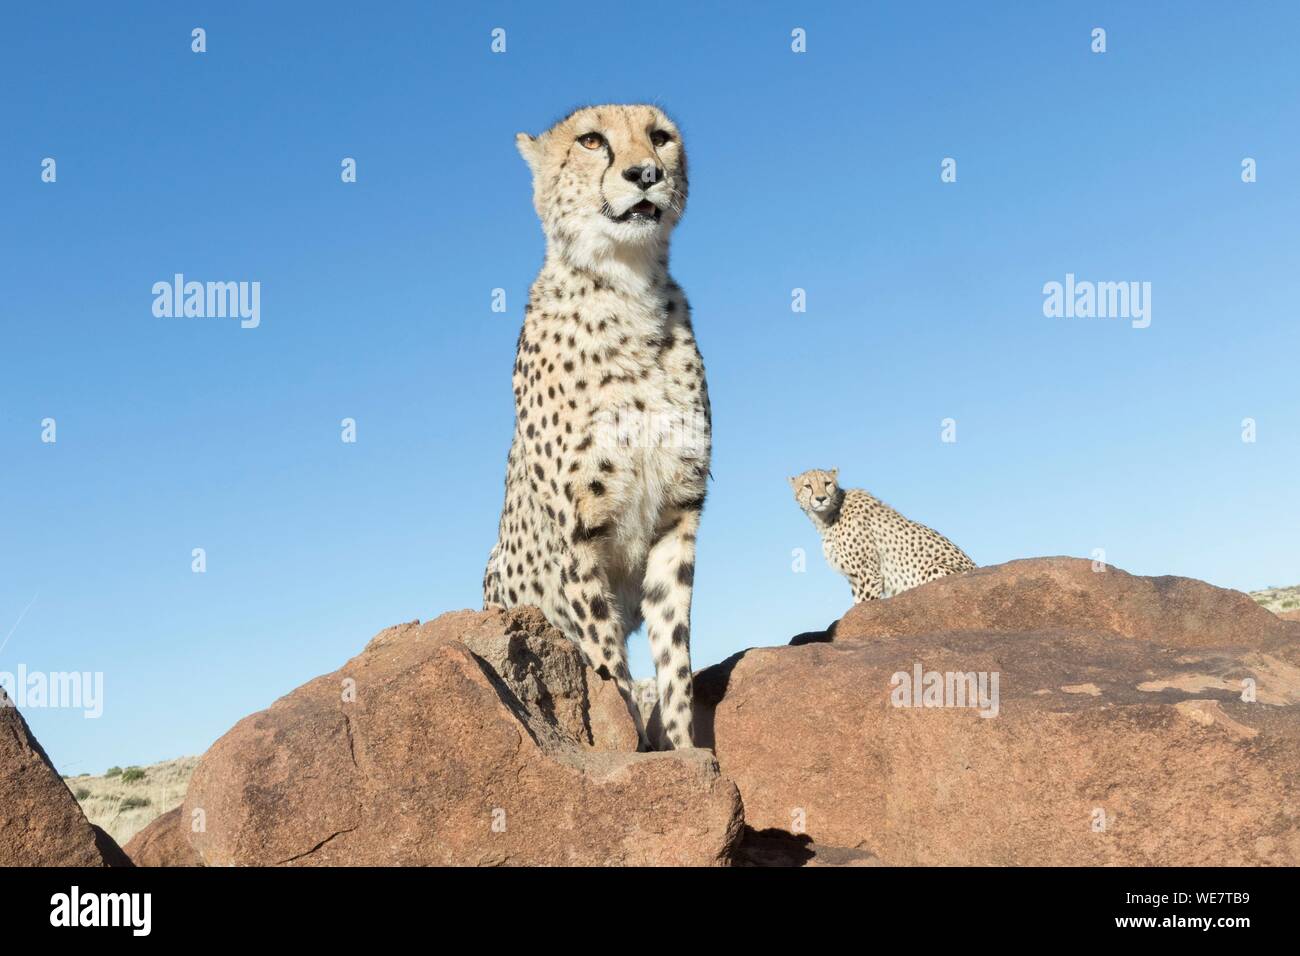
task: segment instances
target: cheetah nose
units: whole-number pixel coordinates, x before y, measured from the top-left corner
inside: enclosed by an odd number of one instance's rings
[[[626,168],[621,174],[626,181],[638,183],[643,190],[647,190],[662,178],[664,171],[652,164],[645,164]]]

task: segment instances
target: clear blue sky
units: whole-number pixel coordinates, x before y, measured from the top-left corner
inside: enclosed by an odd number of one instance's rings
[[[1300,581],[1295,495],[1300,465],[1297,224],[1300,220],[1300,16],[1294,3],[883,3],[626,5],[545,4],[318,4],[7,3],[0,17],[0,642],[31,603],[0,657],[0,669],[104,671],[104,717],[35,709],[25,715],[61,770],[72,774],[202,751],[238,719],[351,656],[381,627],[480,603],[480,573],[495,534],[513,417],[509,374],[525,296],[544,251],[514,133],[538,130],[583,102],[655,100],[680,121],[692,166],[690,207],[674,242],[673,271],[691,298],[714,406],[715,458],[698,559],[694,643],[696,666],[827,624],[849,607],[849,587],[829,570],[784,477],[822,466],[951,536],[980,563],[1104,548],[1112,564],[1143,574],[1177,573],[1245,589]],[[151,285],[178,272],[195,279],[261,281],[261,326],[153,317]],[[1084,279],[1152,282],[1152,324],[1044,317],[1042,286],[1070,272]],[[650,673],[642,635],[633,638],[634,672]],[[359,182],[340,183],[340,160],[356,157]],[[1090,53],[1092,27],[1108,29],[1108,52]],[[1242,157],[1258,160],[1258,183],[1240,182]],[[340,442],[341,418],[358,420],[357,444]],[[790,52],[791,28],[807,29],[808,53]],[[189,51],[194,26],[208,30],[208,53]],[[940,183],[942,158],[958,160],[958,182]],[[207,549],[207,574],[190,572],[192,548]],[[507,53],[490,53],[492,28],[507,29]],[[57,419],[57,444],[39,441],[44,417]],[[57,183],[40,182],[42,158],[57,159]],[[791,288],[807,289],[807,313],[791,312]],[[1242,418],[1258,420],[1258,442],[1241,442]],[[808,550],[807,573],[791,573],[792,549]],[[507,290],[508,313],[490,311],[494,287]],[[945,417],[957,419],[957,443],[939,441]]]

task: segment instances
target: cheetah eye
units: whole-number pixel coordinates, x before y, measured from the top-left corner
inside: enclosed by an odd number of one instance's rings
[[[579,137],[577,141],[581,145],[586,149],[593,150],[600,148],[605,144],[605,139],[600,133],[592,132]]]
[[[672,140],[672,136],[664,130],[655,130],[651,135],[651,141],[656,148],[662,147]]]

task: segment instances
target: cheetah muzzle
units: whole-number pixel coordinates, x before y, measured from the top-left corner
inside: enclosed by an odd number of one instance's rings
[[[643,221],[657,222],[661,219],[662,211],[659,207],[649,200],[641,200],[630,207],[620,215],[614,215],[607,205],[604,213],[612,220],[616,222]]]

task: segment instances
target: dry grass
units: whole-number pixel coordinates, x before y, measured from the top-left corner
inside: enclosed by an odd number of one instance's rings
[[[143,778],[124,783],[123,774],[94,776],[68,777],[65,781],[74,794],[90,822],[103,828],[121,845],[159,816],[182,803],[199,757],[184,757],[138,768],[145,773]],[[137,774],[127,773],[125,777],[130,780]]]
[[[1251,597],[1258,603],[1266,609],[1274,612],[1289,611],[1300,609],[1300,585],[1288,587],[1273,587],[1249,593]]]

